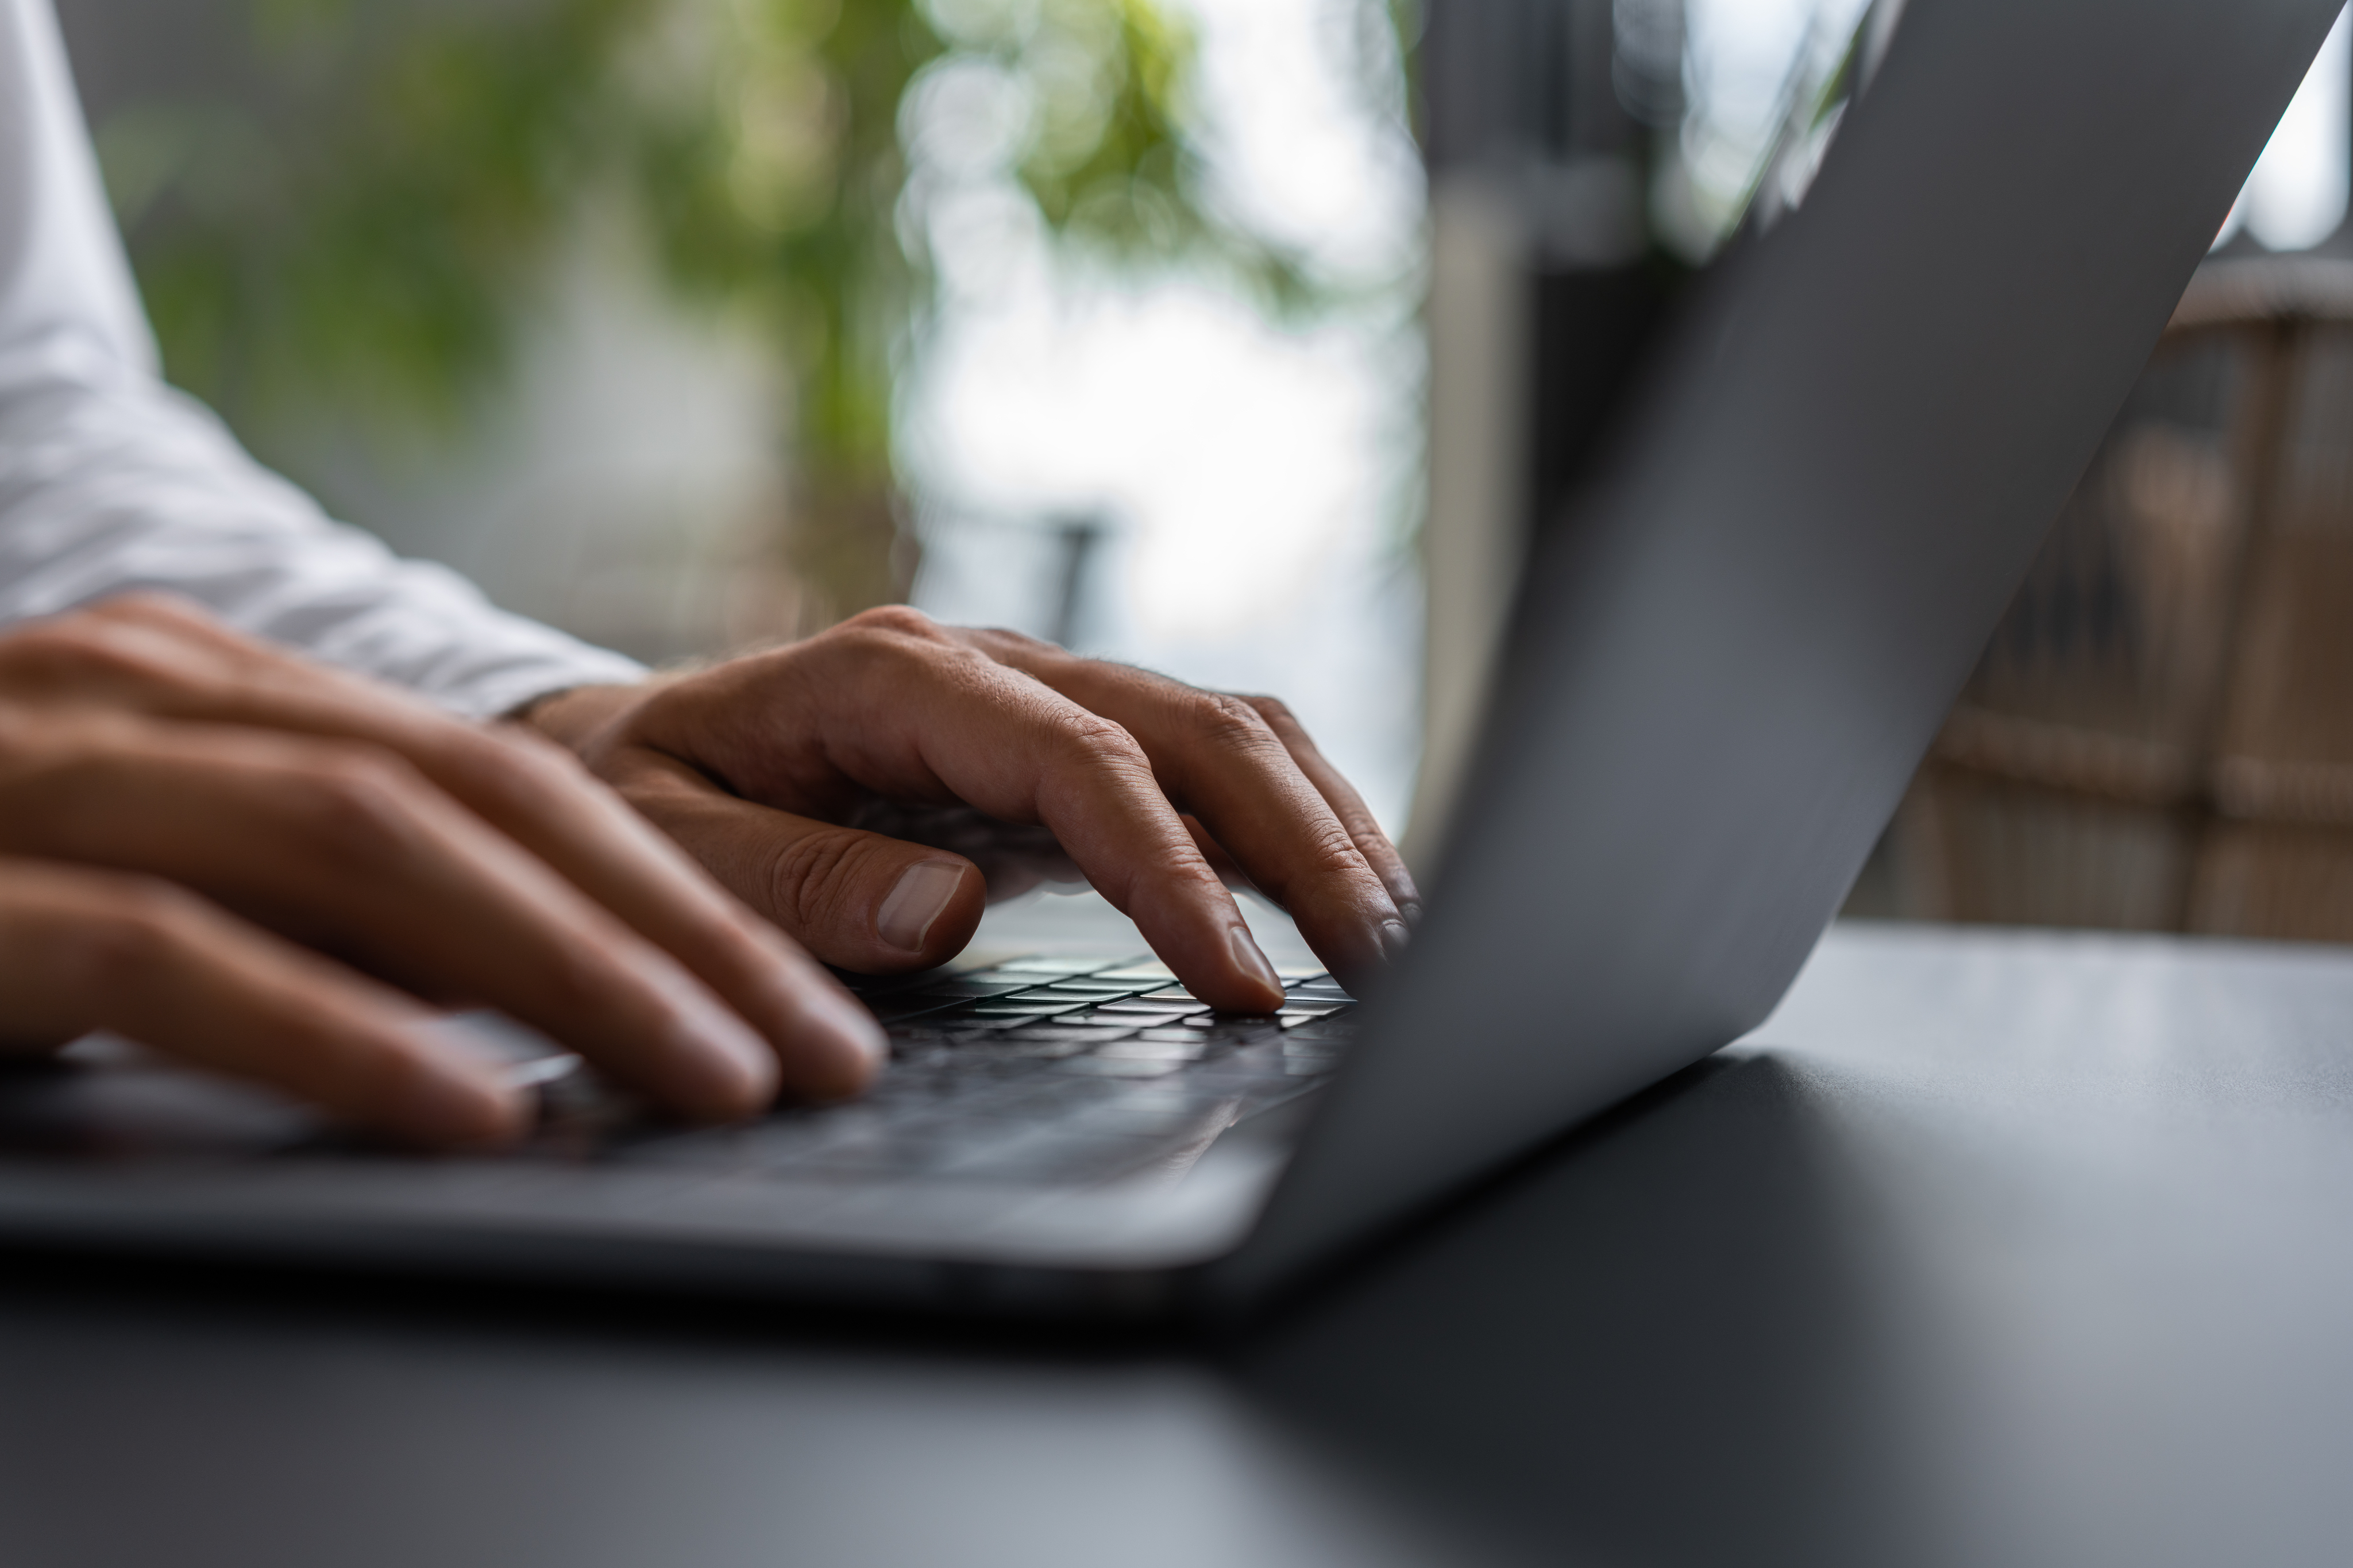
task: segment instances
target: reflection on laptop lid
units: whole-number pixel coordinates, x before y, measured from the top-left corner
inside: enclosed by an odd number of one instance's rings
[[[1764,1019],[1831,919],[2078,475],[2082,473],[2336,16],[2336,0],[1909,0],[1870,81],[1840,117],[1810,181],[1783,186],[1727,257],[1656,373],[1625,448],[1526,586],[1514,651],[1403,981],[1388,995],[1232,1276],[1238,1284],[1353,1237],[1728,1042]]]

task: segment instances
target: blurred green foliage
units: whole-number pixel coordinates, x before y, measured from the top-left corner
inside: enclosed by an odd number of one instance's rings
[[[937,290],[925,244],[925,138],[947,166],[1025,195],[1050,236],[1129,265],[1213,258],[1283,303],[1314,293],[1293,258],[1220,216],[1199,195],[1190,35],[1156,0],[248,0],[257,79],[206,100],[141,104],[100,127],[100,153],[171,375],[244,427],[297,410],[333,407],[372,421],[456,421],[501,368],[512,332],[557,247],[599,210],[637,221],[660,279],[765,334],[792,386],[796,556],[838,615],[892,595],[892,371]]]

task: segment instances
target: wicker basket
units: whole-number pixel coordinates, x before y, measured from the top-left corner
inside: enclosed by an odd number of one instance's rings
[[[2161,930],[2353,942],[2353,263],[2295,258],[2211,264],[2200,273],[2020,592],[1906,797],[1886,847],[1893,911],[1935,919]]]

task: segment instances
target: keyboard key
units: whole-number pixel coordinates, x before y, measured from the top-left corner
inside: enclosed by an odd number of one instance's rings
[[[1060,1001],[1071,1001],[1092,1005],[1122,1000],[1133,994],[1132,987],[1112,986],[1092,989],[1082,986],[1070,986],[1056,984],[1016,993],[1011,1000],[1039,999]]]
[[[976,1002],[960,1010],[956,1016],[986,1019],[999,1018],[1041,1017],[1086,1008],[1088,1003],[1066,999],[1018,997]]]
[[[1100,1047],[1093,1054],[1100,1059],[1187,1062],[1199,1059],[1208,1049],[1209,1042],[1204,1040],[1173,1041],[1140,1037],[1131,1039],[1112,1042]]]
[[[1067,1026],[1058,1022],[1047,1025],[1024,1025],[995,1033],[987,1037],[989,1043],[1070,1043],[1082,1049],[1124,1038],[1124,1031]]]
[[[878,1019],[885,1024],[958,1006],[970,999],[963,995],[925,991],[863,999]]]
[[[1026,1037],[1001,1047],[988,1046],[985,1050],[998,1051],[1024,1065],[1031,1064],[1045,1065],[1088,1054],[1097,1047],[1099,1041],[1092,1038],[1047,1040]]]
[[[865,998],[886,1021],[894,1059],[871,1093],[843,1107],[790,1108],[747,1128],[598,1131],[596,1157],[744,1181],[783,1175],[1072,1183],[1108,1179],[1187,1158],[1234,1121],[1316,1089],[1337,1066],[1355,1031],[1346,994],[1317,970],[1284,969],[1287,1005],[1280,1016],[1213,1015],[1156,960],[1033,959],[988,969],[883,983]]]
[[[1276,974],[1287,984],[1316,981],[1325,978],[1326,973],[1317,965],[1274,964]]]
[[[893,1062],[901,1064],[923,1063],[930,1066],[944,1061],[970,1045],[989,1038],[989,1032],[967,1029],[955,1031],[918,1031],[902,1036],[895,1032],[890,1037],[889,1045]]]
[[[1040,983],[1035,975],[1017,975],[994,977],[985,972],[976,976],[955,976],[925,984],[921,989],[929,994],[951,995],[967,998],[993,997],[1036,987]]]
[[[1114,1078],[1155,1078],[1176,1072],[1187,1064],[1182,1060],[1140,1060],[1090,1054],[1072,1057],[1057,1064],[1061,1071]]]
[[[968,1042],[944,1050],[921,1063],[927,1070],[1003,1081],[1009,1077],[1017,1079],[1039,1064],[1085,1052],[1100,1043],[1100,1037],[1089,1035],[1074,1039],[1033,1037],[1016,1030],[1004,1030],[976,1037]]]
[[[1272,1034],[1279,1026],[1278,1016],[1253,1014],[1213,1014],[1206,1019],[1188,1020],[1186,1026],[1208,1028],[1223,1038],[1253,1038]]]
[[[893,1023],[886,1026],[886,1037],[895,1044],[925,1045],[946,1044],[976,1032],[976,1026],[970,1023],[937,1025],[928,1016],[911,1022]]]
[[[1117,1030],[1165,1030],[1196,1016],[1196,1013],[1170,1013],[1166,1011],[1145,1011],[1142,1008],[1096,1008],[1091,1013],[1073,1013],[1073,1020],[1082,1020],[1100,1027],[1113,1027]]]
[[[978,973],[988,978],[1029,975],[1062,976],[1086,975],[1107,967],[1119,961],[1096,957],[1089,958],[1029,957],[997,964]]]
[[[1129,964],[1096,972],[1094,978],[1108,980],[1133,980],[1140,984],[1167,984],[1175,980],[1175,973],[1166,964],[1155,961]]]
[[[1179,1044],[1190,1043],[1207,1045],[1223,1037],[1208,1027],[1181,1026],[1146,1027],[1139,1032],[1138,1038],[1148,1042]]]

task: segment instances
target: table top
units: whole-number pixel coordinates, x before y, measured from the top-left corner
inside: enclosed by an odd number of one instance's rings
[[[1230,1342],[1097,1341],[728,1309],[0,1258],[0,1561],[16,1566],[733,1568],[734,1564],[1349,1568],[1529,1563],[1878,1564],[2292,1563],[2341,1560],[2353,1531],[2353,952],[2232,943],[1848,924],[1831,931],[1784,1006],[1752,1037],[1617,1110]]]

